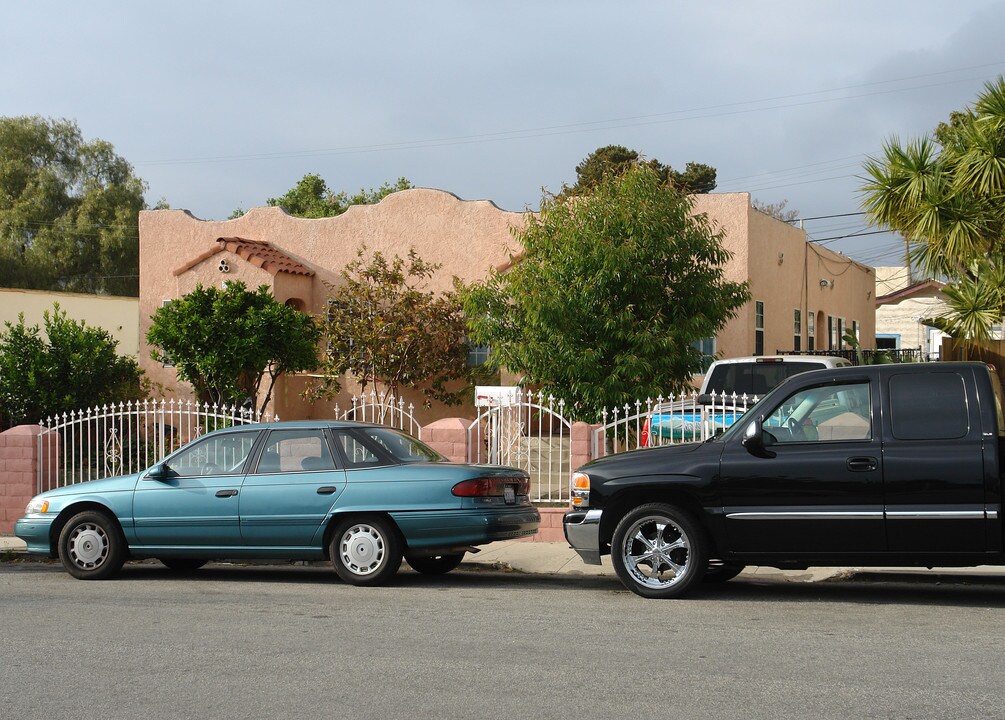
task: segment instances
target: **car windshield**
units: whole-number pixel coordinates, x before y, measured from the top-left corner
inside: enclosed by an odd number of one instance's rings
[[[434,450],[412,437],[400,432],[386,428],[372,427],[358,428],[358,432],[378,445],[397,460],[403,463],[430,462],[436,462],[445,461],[444,457]]]

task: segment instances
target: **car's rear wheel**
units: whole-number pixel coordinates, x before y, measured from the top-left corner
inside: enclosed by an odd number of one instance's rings
[[[181,573],[188,572],[192,572],[204,566],[208,561],[207,559],[189,558],[179,558],[170,557],[166,558],[159,558],[160,562],[170,569]]]
[[[447,573],[457,568],[463,560],[465,553],[459,553],[457,554],[446,554],[434,556],[409,556],[405,559],[411,567],[417,572],[428,575],[439,575]]]
[[[117,523],[106,515],[95,511],[86,511],[73,516],[61,530],[58,543],[58,554],[63,567],[75,578],[89,580],[98,580],[110,578],[121,569],[126,556],[125,543]]]
[[[706,549],[702,530],[688,513],[674,506],[661,503],[654,503],[641,506],[630,512],[617,524],[612,541],[612,561],[616,572],[627,588],[644,597],[662,599],[680,597],[701,580],[706,568]]]
[[[385,584],[399,569],[402,559],[401,543],[395,526],[387,519],[376,517],[343,519],[335,528],[330,545],[330,555],[336,572],[342,580],[354,585],[367,586]]]

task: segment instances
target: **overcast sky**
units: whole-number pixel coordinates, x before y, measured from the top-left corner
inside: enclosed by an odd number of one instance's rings
[[[162,199],[203,219],[221,219],[282,194],[308,172],[319,173],[333,190],[370,188],[404,176],[417,186],[445,189],[465,199],[489,199],[508,211],[538,207],[543,188],[554,192],[575,179],[574,167],[596,147],[620,143],[682,170],[688,160],[717,167],[720,191],[748,191],[761,202],[787,201],[803,218],[858,212],[861,161],[894,134],[906,138],[928,132],[951,113],[973,101],[986,82],[1005,72],[1005,3],[984,0],[730,2],[466,1],[386,2],[57,2],[5,3],[0,34],[0,116],[37,115],[75,119],[85,138],[109,140],[148,184],[148,203]],[[806,222],[810,236],[871,265],[896,264],[903,246],[888,234],[829,241],[833,237],[868,230],[859,216]]]

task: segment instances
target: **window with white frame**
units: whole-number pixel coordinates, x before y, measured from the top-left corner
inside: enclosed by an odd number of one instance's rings
[[[797,352],[801,351],[802,329],[801,309],[795,309],[793,315],[793,351]]]
[[[764,355],[764,305],[763,301],[755,301],[755,346],[754,355]]]
[[[807,350],[811,352],[815,351],[815,315],[813,311],[807,311]]]

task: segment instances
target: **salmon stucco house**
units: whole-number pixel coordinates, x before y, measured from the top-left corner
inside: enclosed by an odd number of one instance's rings
[[[505,265],[519,248],[512,231],[523,226],[525,213],[505,211],[488,201],[467,201],[437,189],[411,189],[391,194],[375,205],[354,206],[337,218],[299,219],[276,207],[254,208],[240,218],[226,221],[203,221],[182,210],[145,211],[140,214],[140,362],[147,375],[173,396],[190,394],[190,388],[178,381],[174,370],[152,360],[145,339],[153,312],[161,305],[192,290],[199,283],[207,285],[242,279],[251,289],[266,283],[278,300],[315,315],[324,311],[328,284],[339,282],[341,270],[356,258],[359,248],[404,256],[412,246],[424,260],[443,265],[429,287],[448,290],[455,276],[467,282],[484,278],[492,268]],[[804,232],[752,209],[748,193],[695,195],[695,212],[705,212],[725,233],[725,245],[733,255],[725,270],[729,280],[750,281],[752,299],[716,338],[707,338],[704,348],[723,357],[753,354],[771,354],[778,350],[823,350],[839,347],[842,331],[854,330],[865,347],[872,347],[875,331],[875,285],[872,270],[829,250],[807,243]],[[288,377],[277,382],[273,411],[285,419],[331,417],[333,403],[308,404],[300,397],[310,378]],[[434,408],[416,411],[422,423],[447,414],[471,414],[473,410]],[[346,407],[350,385],[339,403]]]

